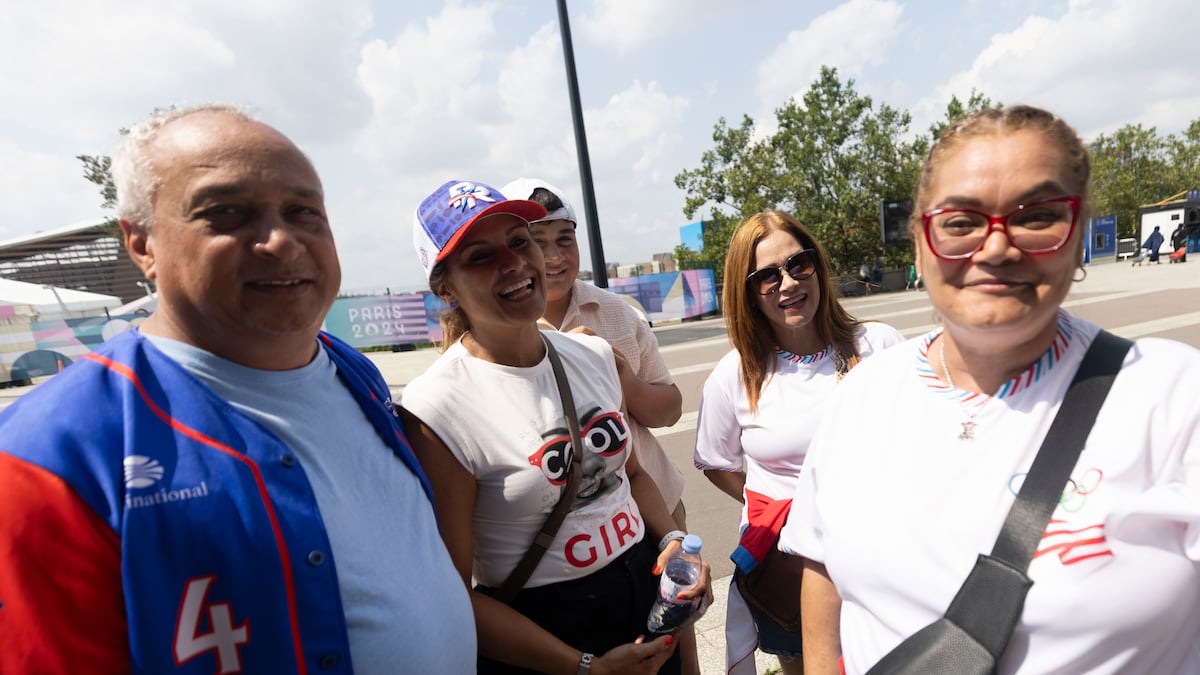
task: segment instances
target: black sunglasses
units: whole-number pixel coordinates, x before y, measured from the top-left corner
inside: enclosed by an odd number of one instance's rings
[[[746,281],[749,289],[761,295],[770,295],[776,293],[781,286],[784,272],[797,281],[802,281],[811,277],[816,272],[816,262],[812,250],[807,249],[798,252],[787,258],[782,266],[771,266],[756,270],[747,276]]]

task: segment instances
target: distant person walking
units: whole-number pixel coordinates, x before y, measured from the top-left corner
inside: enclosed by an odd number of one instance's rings
[[[1172,255],[1177,252],[1183,251],[1175,262],[1186,262],[1187,233],[1185,226],[1181,223],[1174,231],[1171,236]]]
[[[1142,248],[1149,250],[1149,262],[1160,263],[1159,256],[1159,249],[1164,242],[1164,237],[1160,230],[1160,226],[1155,226],[1153,231],[1147,238],[1143,244]]]

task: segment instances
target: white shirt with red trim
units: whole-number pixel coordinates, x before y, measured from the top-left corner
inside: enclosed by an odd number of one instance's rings
[[[775,370],[764,383],[756,411],[750,411],[742,376],[739,353],[733,349],[723,357],[705,382],[698,421],[693,463],[701,470],[743,471],[747,474],[745,488],[777,499],[790,499],[814,432],[837,382],[836,370],[830,348],[814,354],[800,355],[779,351],[773,356]],[[754,660],[749,657],[758,646],[758,633],[744,601],[732,583],[729,588],[726,619],[726,668],[729,673],[753,672]],[[864,358],[890,346],[903,343],[903,336],[891,326],[877,322],[866,322],[856,332],[856,348]],[[747,528],[747,511],[744,505],[741,510],[739,532]]]
[[[1059,339],[1041,360],[992,397],[970,398],[939,383],[927,355],[938,331],[862,363],[837,387],[797,484],[791,516],[781,538],[781,548],[824,563],[842,598],[841,637],[847,673],[863,673],[899,642],[942,615],[980,554],[990,552],[1002,523],[1097,327],[1061,312]],[[1200,351],[1175,342],[1147,337],[1136,342],[1110,392],[1030,568],[1033,584],[1020,622],[999,667],[999,673],[1127,673],[1175,675],[1200,671]],[[960,440],[963,422],[974,413],[974,440]]]

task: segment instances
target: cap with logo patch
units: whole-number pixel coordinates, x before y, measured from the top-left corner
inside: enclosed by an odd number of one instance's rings
[[[525,199],[507,199],[500,190],[483,183],[471,181],[451,180],[434,191],[421,202],[416,211],[414,229],[414,245],[421,265],[428,279],[435,265],[452,253],[472,225],[485,216],[497,214],[511,214],[530,222],[545,218],[546,209],[538,203]]]

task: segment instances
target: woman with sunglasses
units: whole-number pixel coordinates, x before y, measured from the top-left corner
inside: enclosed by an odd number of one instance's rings
[[[1046,110],[1019,106],[978,112],[948,129],[931,148],[920,178],[912,220],[917,266],[942,326],[864,364],[835,392],[805,465],[780,544],[806,558],[802,589],[806,671],[836,674],[840,655],[847,673],[865,673],[895,646],[944,614],[980,555],[991,550],[1071,381],[1100,328],[1066,312],[1061,305],[1081,271],[1091,159],[1073,128]],[[1127,352],[1026,573],[1033,581],[1014,632],[998,663],[998,673],[1129,673],[1170,675],[1200,672],[1200,396],[1200,351],[1166,339],[1142,338]],[[889,391],[888,404],[864,409],[862,400]]]
[[[811,233],[786,212],[766,211],[749,217],[738,226],[729,244],[724,273],[723,309],[733,349],[721,359],[704,385],[693,461],[714,485],[743,505],[740,522],[741,545],[732,555],[740,574],[751,571],[773,546],[786,516],[795,483],[824,403],[839,379],[863,357],[904,340],[896,330],[879,322],[857,322],[838,302],[827,255]],[[769,617],[746,604],[731,583],[726,618],[727,672],[754,672],[754,648],[777,655],[785,673],[800,673],[801,635],[786,631]]]

